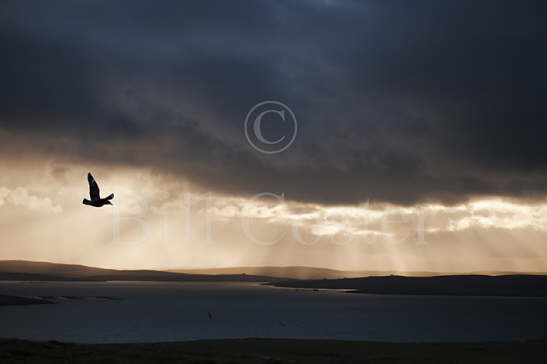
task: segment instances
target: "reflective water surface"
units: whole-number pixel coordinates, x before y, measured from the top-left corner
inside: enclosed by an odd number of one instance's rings
[[[299,290],[269,287],[254,283],[150,282],[0,282],[0,294],[35,297],[40,296],[54,300],[58,304],[0,307],[0,337],[11,337],[40,340],[52,340],[93,343],[178,341],[211,338],[233,338],[254,337],[402,341],[470,341],[535,339],[547,337],[547,298],[416,296],[394,295],[370,295],[328,291]]]

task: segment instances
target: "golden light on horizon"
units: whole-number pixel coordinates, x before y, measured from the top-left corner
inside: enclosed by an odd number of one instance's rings
[[[539,271],[544,269],[547,258],[543,240],[547,235],[547,202],[528,203],[494,197],[474,200],[456,205],[428,204],[405,206],[366,203],[352,206],[332,206],[294,202],[284,199],[231,196],[206,192],[172,176],[162,176],[145,169],[122,168],[114,171],[91,165],[106,191],[116,191],[114,206],[109,209],[86,209],[78,203],[86,193],[85,170],[66,168],[61,177],[52,174],[52,166],[40,168],[39,178],[27,179],[28,169],[12,170],[10,180],[0,179],[0,202],[4,239],[13,243],[0,246],[0,258],[66,262],[117,268],[161,268],[278,265],[306,265],[351,270],[427,270],[450,271],[497,270]]]

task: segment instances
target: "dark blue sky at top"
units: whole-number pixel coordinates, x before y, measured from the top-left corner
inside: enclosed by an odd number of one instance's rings
[[[0,5],[0,80],[0,135],[4,152],[59,156],[70,154],[82,160],[144,166],[182,176],[215,191],[245,195],[266,191],[283,194],[289,199],[329,204],[358,203],[369,199],[407,205],[431,200],[452,203],[481,195],[540,197],[547,191],[546,105],[547,89],[546,5],[541,1],[286,1],[3,1]],[[299,133],[293,145],[281,154],[265,156],[250,147],[243,134],[243,118],[254,105],[264,100],[278,100],[290,106],[297,116]],[[21,145],[8,142],[18,135],[27,136],[32,143]],[[61,137],[70,143],[55,143]]]

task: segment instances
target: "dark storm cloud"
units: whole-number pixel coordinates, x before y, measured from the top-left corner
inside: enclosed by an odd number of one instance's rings
[[[187,2],[101,1],[6,2],[1,3],[0,36],[4,51],[0,59],[1,87],[0,124],[4,141],[3,151],[38,151],[76,155],[101,162],[143,165],[182,175],[207,188],[222,192],[249,195],[265,191],[285,194],[287,199],[328,203],[354,203],[369,200],[408,204],[424,201],[456,202],[478,195],[536,196],[547,192],[546,95],[545,5],[538,1],[417,1],[410,3],[402,1],[202,1]],[[288,104],[297,116],[300,132],[294,144],[285,152],[270,156],[258,153],[248,145],[243,132],[243,120],[251,107],[263,100],[278,100]],[[269,124],[271,134],[283,132],[283,123]],[[22,136],[33,140],[31,146],[12,142]]]

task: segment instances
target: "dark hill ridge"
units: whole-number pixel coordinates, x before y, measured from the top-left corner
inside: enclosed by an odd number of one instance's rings
[[[307,274],[312,276],[328,274],[335,276],[349,272],[307,267],[261,267],[223,268],[207,270],[191,270],[191,272],[226,273],[224,274],[196,274],[146,270],[121,270],[97,268],[80,265],[63,264],[9,260],[0,262],[0,280],[25,281],[209,281],[226,282],[230,281],[251,282],[268,282],[272,286],[319,289],[324,288],[350,290],[362,293],[385,294],[445,295],[536,296],[547,297],[547,275],[518,274],[493,276],[483,275],[440,275],[427,277],[417,276],[412,277],[391,275],[387,276],[372,276],[355,278],[308,280],[297,280],[292,277]],[[245,272],[256,273],[269,273],[273,275],[265,274],[249,274]],[[282,273],[288,274],[290,278],[283,278]]]
[[[226,274],[222,275],[204,274],[189,274],[159,271],[153,270],[121,270],[97,268],[80,265],[60,264],[44,262],[36,262],[12,260],[0,261],[0,280],[43,281],[234,281],[257,282],[268,282],[276,279],[272,277],[264,276],[241,274]]]
[[[381,271],[367,270],[342,270],[323,268],[300,266],[242,266],[238,267],[214,268],[190,269],[169,269],[168,271],[173,272],[191,274],[246,274],[281,278],[288,277],[295,279],[309,280],[328,279],[356,278],[372,276],[385,276],[396,275],[418,277],[427,277],[443,275],[506,275],[519,274],[540,275],[546,273],[526,272],[506,272],[492,271],[470,272],[460,272],[456,273],[425,271],[399,271],[385,270]]]
[[[91,267],[82,265],[70,264],[62,264],[46,262],[39,262],[20,260],[4,260],[0,262],[0,272],[22,273],[29,274],[38,274],[67,277],[74,276],[80,277],[113,274],[118,270]]]
[[[212,268],[196,269],[169,269],[170,272],[193,274],[239,274],[243,273],[247,274],[274,277],[279,278],[288,277],[295,279],[313,280],[314,279],[328,279],[351,278],[370,276],[385,276],[395,273],[392,271],[349,271],[323,268],[300,266],[259,266],[257,267],[247,266],[241,267]],[[411,272],[400,272],[399,274],[411,276],[431,276],[441,274],[434,272],[413,271]]]
[[[218,268],[151,270],[120,270],[99,268],[73,264],[64,264],[18,260],[2,260],[0,264],[0,272],[6,280],[26,280],[30,278],[29,274],[35,274],[38,280],[102,280],[125,277],[129,280],[134,280],[139,277],[147,277],[152,279],[171,280],[186,277],[187,281],[192,275],[197,281],[199,277],[211,280],[244,280],[251,281],[255,279],[268,281],[274,279],[298,279],[307,280],[353,278],[372,276],[387,276],[396,274],[404,276],[425,277],[444,275],[456,275],[462,273],[447,273],[424,271],[395,272],[390,270],[380,271],[348,271],[324,268],[297,266],[249,266]],[[541,273],[490,272],[478,272],[469,274],[492,275],[531,274],[546,274]]]
[[[528,296],[547,297],[547,275],[508,275],[496,276],[474,275],[449,275],[447,276],[420,277],[386,276],[328,280],[284,281],[268,283],[273,286],[284,287],[324,289],[347,289],[358,293],[381,294],[441,295],[491,296]]]

